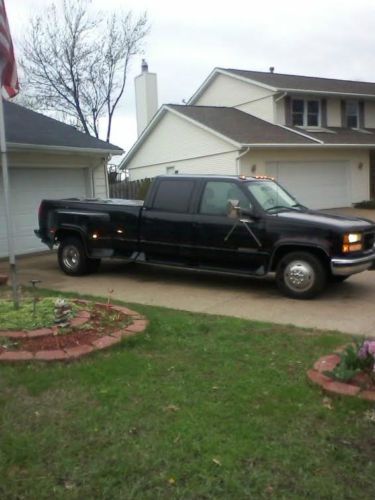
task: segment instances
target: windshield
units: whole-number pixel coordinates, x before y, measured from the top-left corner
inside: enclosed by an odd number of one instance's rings
[[[280,186],[276,183],[270,180],[262,180],[258,181],[252,181],[247,183],[247,188],[264,210],[270,212],[284,209],[301,210],[305,208],[305,207],[298,203],[298,201],[290,195]]]

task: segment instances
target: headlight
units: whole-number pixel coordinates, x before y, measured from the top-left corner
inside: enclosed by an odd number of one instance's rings
[[[343,240],[343,244],[342,249],[343,253],[345,253],[364,250],[363,249],[363,234],[361,233],[348,233],[344,235]]]

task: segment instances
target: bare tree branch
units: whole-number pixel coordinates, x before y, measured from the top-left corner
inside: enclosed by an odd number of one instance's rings
[[[99,137],[99,120],[106,117],[107,129],[103,135],[108,142],[110,138],[113,118],[124,93],[130,61],[136,55],[142,53],[144,40],[149,31],[146,12],[135,19],[132,12],[118,12],[110,14],[96,13],[90,10],[89,0],[61,0],[59,4],[53,3],[44,11],[43,16],[37,15],[30,19],[29,29],[24,38],[21,63],[23,77],[21,81],[23,92],[20,96],[22,103],[36,110],[59,115],[64,121],[77,126],[86,133]]]

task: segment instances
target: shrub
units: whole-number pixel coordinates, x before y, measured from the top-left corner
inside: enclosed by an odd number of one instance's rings
[[[375,383],[375,340],[367,340],[363,341],[357,341],[353,344],[346,347],[344,351],[340,355],[340,361],[336,367],[331,372],[327,372],[326,374],[337,380],[344,381],[350,381],[357,373],[364,372],[371,376],[371,377]]]

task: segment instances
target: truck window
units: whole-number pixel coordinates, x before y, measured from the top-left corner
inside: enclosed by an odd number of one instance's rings
[[[171,212],[186,213],[189,209],[190,200],[193,192],[194,184],[194,180],[180,180],[174,179],[172,180],[161,180],[159,184],[153,204],[153,209]]]
[[[251,207],[250,201],[242,191],[235,183],[230,182],[209,181],[206,184],[203,194],[200,207],[200,213],[208,215],[220,215],[227,216],[227,206],[229,200],[236,200],[241,208],[249,210]]]

